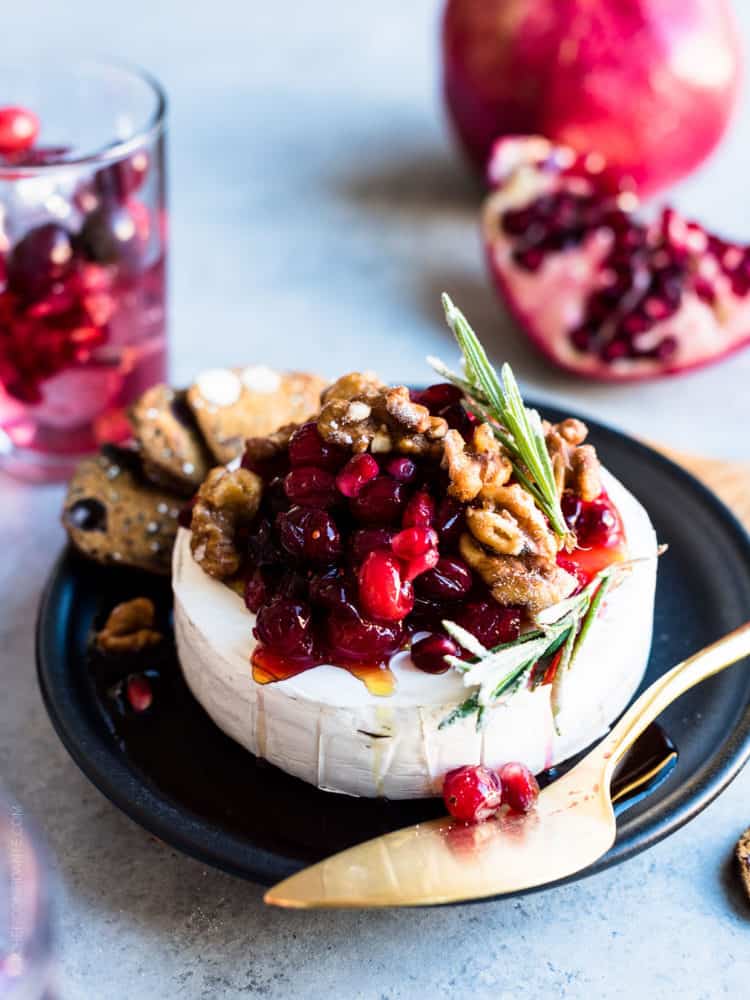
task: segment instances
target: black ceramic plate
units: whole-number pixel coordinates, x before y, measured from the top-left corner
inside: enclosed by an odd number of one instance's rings
[[[442,813],[440,802],[363,800],[321,792],[256,759],[223,735],[193,700],[169,656],[153,663],[163,677],[151,719],[126,720],[101,708],[111,702],[94,686],[86,655],[88,631],[116,602],[144,593],[154,596],[166,621],[170,605],[169,583],[126,571],[105,569],[85,562],[69,550],[62,554],[52,573],[39,610],[37,655],[40,685],[51,719],[71,755],[96,786],[126,813],[163,840],[208,863],[262,883],[272,883],[336,851],[379,834]],[[650,513],[661,541],[670,544],[659,570],[653,650],[644,687],[683,657],[739,626],[750,614],[750,539],[728,510],[693,477],[644,445],[590,421],[592,437],[609,469],[633,491]],[[750,755],[750,673],[739,664],[688,693],[661,718],[665,729],[680,751],[677,765],[660,787],[619,815],[617,843],[589,872],[617,863],[665,837],[703,809],[736,775]],[[544,407],[553,420],[562,416]]]

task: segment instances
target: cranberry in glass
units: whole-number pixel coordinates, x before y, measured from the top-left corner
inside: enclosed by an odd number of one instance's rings
[[[435,510],[434,502],[429,494],[424,491],[419,491],[412,496],[407,505],[402,522],[404,527],[417,527],[428,528],[431,526]]]
[[[446,807],[451,815],[458,819],[468,823],[482,822],[496,813],[502,804],[502,786],[500,778],[493,770],[482,765],[471,765],[457,768],[448,772],[444,779],[443,796]]]
[[[347,454],[345,450],[337,446],[325,442],[319,433],[315,422],[311,421],[300,426],[293,434],[290,440],[288,449],[290,465],[295,466],[315,466],[331,472],[337,471],[346,460]]]
[[[27,149],[32,146],[39,132],[40,125],[37,116],[22,107],[1,107],[0,112],[0,154],[10,154]]]
[[[390,547],[396,556],[406,561],[425,554],[428,550],[437,548],[438,540],[437,534],[433,529],[420,527],[411,527],[403,530],[394,537]]]
[[[86,259],[101,264],[116,264],[128,270],[137,270],[143,251],[143,240],[135,217],[126,205],[115,204],[102,206],[87,216],[78,238],[78,245]]]
[[[537,800],[540,791],[538,783],[534,775],[528,767],[518,762],[508,762],[498,772],[502,787],[502,803],[514,811],[524,813],[529,812]]]
[[[286,656],[298,658],[312,655],[313,647],[312,618],[310,608],[305,602],[279,596],[269,604],[262,606],[258,612],[254,634],[256,638],[274,652]]]
[[[366,483],[378,476],[380,470],[376,460],[370,455],[365,453],[352,456],[336,477],[337,489],[348,498],[357,497]]]
[[[420,670],[432,674],[440,674],[449,671],[449,664],[445,662],[445,657],[450,655],[460,657],[461,649],[452,639],[445,635],[434,633],[424,637],[413,644],[411,648],[411,659]]]
[[[388,623],[371,621],[362,615],[353,607],[342,607],[333,610],[326,616],[324,628],[326,644],[333,658],[359,662],[370,662],[384,660],[396,653],[402,647],[404,640],[404,629],[400,623]]]
[[[388,476],[381,475],[365,484],[357,497],[350,500],[350,508],[355,519],[361,524],[368,526],[390,526],[398,523],[406,501],[405,486]]]
[[[72,269],[74,262],[74,253],[71,238],[66,229],[54,223],[47,223],[29,231],[15,246],[8,258],[8,279],[11,290],[26,298],[34,299],[46,292],[52,284],[64,278]]]
[[[386,471],[391,477],[400,482],[409,482],[413,481],[417,474],[417,466],[415,462],[406,456],[397,456],[389,461],[386,466]]]
[[[366,616],[385,621],[402,621],[413,609],[414,597],[411,583],[403,578],[401,565],[394,555],[377,549],[368,555],[359,570],[359,603]]]
[[[148,173],[150,163],[148,153],[144,150],[139,150],[127,158],[100,169],[94,177],[94,187],[96,191],[103,199],[124,202],[142,186]]]
[[[439,560],[437,565],[434,569],[418,578],[417,586],[420,594],[432,599],[447,602],[454,602],[463,598],[471,591],[474,580],[470,569],[463,561],[443,555]]]
[[[340,534],[332,517],[325,510],[294,506],[287,512],[283,512],[278,515],[276,521],[280,541],[284,549],[294,557],[318,564],[330,564],[335,562],[341,554],[342,548]]]
[[[503,607],[491,598],[485,600],[471,601],[465,604],[455,616],[456,623],[472,634],[482,645],[489,649],[502,644],[514,641],[520,636],[522,620],[521,609],[514,607]]]
[[[460,402],[463,397],[461,390],[449,383],[437,383],[425,389],[411,394],[414,401],[428,408],[433,415],[437,415],[440,410]]]
[[[287,497],[292,503],[304,506],[326,508],[332,506],[336,502],[337,496],[335,477],[329,472],[322,468],[315,466],[296,466],[288,473],[284,481],[284,489]]]
[[[439,504],[435,520],[435,527],[438,533],[442,548],[456,548],[465,527],[464,514],[464,507],[459,501],[446,496]]]
[[[369,529],[358,529],[353,532],[350,539],[349,549],[352,561],[356,564],[361,563],[372,550],[379,549],[389,550],[396,532],[382,528],[371,528]]]

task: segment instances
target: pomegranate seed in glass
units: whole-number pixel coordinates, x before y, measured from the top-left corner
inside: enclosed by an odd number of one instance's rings
[[[148,387],[166,376],[165,262],[167,241],[164,160],[166,100],[158,84],[145,74],[117,65],[90,61],[69,63],[50,61],[0,68],[0,467],[15,475],[40,482],[67,477],[81,455],[127,436],[126,407]]]

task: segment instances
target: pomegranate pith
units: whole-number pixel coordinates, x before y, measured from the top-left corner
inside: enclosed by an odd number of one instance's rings
[[[495,147],[488,171],[497,190],[485,202],[483,226],[489,266],[506,306],[535,345],[558,366],[581,375],[604,380],[628,381],[676,373],[710,363],[750,341],[750,249],[719,238],[667,208],[650,223],[633,216],[638,203],[631,192],[613,192],[603,178],[601,157],[581,156],[537,136],[502,139]]]

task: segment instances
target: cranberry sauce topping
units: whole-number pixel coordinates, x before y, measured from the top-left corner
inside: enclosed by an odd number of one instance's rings
[[[445,619],[454,620],[488,648],[517,640],[524,623],[523,609],[499,605],[481,580],[459,556],[459,539],[464,529],[464,505],[446,496],[446,482],[438,461],[392,454],[355,454],[324,442],[312,421],[295,430],[287,448],[262,448],[254,439],[243,461],[266,480],[261,507],[246,536],[244,570],[244,602],[257,617],[254,633],[258,643],[253,656],[254,678],[261,683],[281,679],[325,662],[345,667],[380,693],[389,693],[394,682],[386,668],[391,656],[412,644],[412,662],[423,672],[438,674],[448,669],[444,657],[466,655],[441,627]],[[624,553],[624,538],[619,516],[605,494],[588,504],[567,492],[562,503],[569,525],[578,532],[582,550],[560,556],[561,563],[584,583],[599,568]],[[437,410],[457,404],[453,386],[434,386],[419,395]]]

